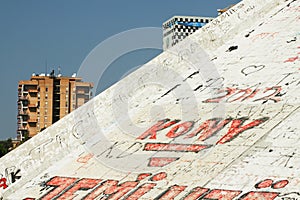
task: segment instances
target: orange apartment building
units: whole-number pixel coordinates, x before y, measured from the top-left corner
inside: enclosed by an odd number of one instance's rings
[[[82,78],[76,77],[66,77],[59,75],[55,77],[53,70],[52,73],[47,75],[44,74],[38,75],[33,74],[30,80],[21,80],[18,84],[18,104],[17,127],[17,139],[20,141],[34,136],[41,131],[57,121],[72,111],[84,104],[92,98],[92,93],[93,83],[82,82]]]

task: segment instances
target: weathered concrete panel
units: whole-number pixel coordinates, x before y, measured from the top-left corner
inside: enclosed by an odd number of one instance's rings
[[[299,109],[299,87],[300,81],[299,68],[300,45],[299,41],[300,2],[296,0],[254,0],[244,0],[204,28],[173,48],[163,53],[80,108],[1,159],[0,174],[1,172],[0,187],[4,199],[99,199],[184,199],[242,199],[300,199],[300,175],[299,164],[300,160]]]

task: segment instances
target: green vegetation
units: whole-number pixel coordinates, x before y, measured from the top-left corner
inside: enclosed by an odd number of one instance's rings
[[[12,141],[12,139],[6,139],[8,140],[0,141],[0,157],[1,157],[3,156],[11,150],[13,146]]]

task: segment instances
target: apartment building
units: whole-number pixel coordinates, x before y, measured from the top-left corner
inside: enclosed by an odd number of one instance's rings
[[[17,139],[21,141],[34,136],[41,131],[65,116],[88,101],[92,98],[92,93],[93,83],[86,82],[82,82],[82,78],[74,76],[70,77],[63,76],[60,74],[56,76],[52,70],[51,74],[33,74],[29,80],[21,80],[18,84],[18,104],[17,127]]]

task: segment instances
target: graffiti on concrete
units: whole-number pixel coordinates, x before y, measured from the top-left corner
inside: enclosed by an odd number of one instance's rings
[[[245,75],[246,76],[251,75],[249,74],[255,73],[264,69],[265,67],[265,65],[251,65],[247,67],[246,67],[241,70],[241,73]]]
[[[265,179],[255,184],[252,191],[247,191],[228,189],[211,188],[198,186],[193,186],[191,189],[190,186],[173,184],[165,189],[161,188],[163,183],[166,187],[167,182],[160,182],[168,179],[168,174],[164,172],[160,172],[155,174],[147,173],[142,173],[137,176],[136,180],[132,181],[126,181],[122,182],[118,180],[106,179],[107,180],[99,179],[83,178],[63,177],[57,176],[52,178],[46,182],[45,186],[52,188],[51,190],[38,199],[44,200],[49,199],[71,199],[79,197],[84,200],[100,199],[118,199],[135,200],[145,196],[150,191],[156,193],[156,195],[151,194],[151,198],[159,200],[166,200],[173,199],[179,196],[185,200],[207,199],[224,200],[232,200],[237,198],[240,200],[256,199],[265,200],[272,200],[279,196],[287,196],[287,194],[281,194],[279,189],[285,188],[289,184],[289,180],[280,180],[274,181],[271,179]],[[27,198],[23,198],[23,200],[33,200],[36,198],[28,197]]]
[[[174,125],[165,135],[168,138],[176,138],[187,134],[184,138],[190,138],[195,137],[199,135],[198,140],[203,141],[207,140],[209,138],[225,127],[229,122],[232,122],[226,134],[218,140],[216,144],[224,144],[231,141],[239,135],[245,131],[260,125],[265,122],[270,118],[264,117],[254,120],[247,124],[244,123],[250,118],[246,117],[242,117],[237,119],[229,118],[225,119],[217,118],[210,119],[203,122],[195,129],[191,133],[186,134],[191,131],[194,126],[195,122],[191,121],[186,122],[177,124],[180,120],[176,120],[164,119],[159,121],[154,125],[139,136],[137,139],[142,140],[148,138],[151,140],[155,140],[158,132]],[[196,152],[208,147],[201,145],[184,145],[180,146],[179,144],[165,144],[161,143],[149,144],[148,142],[144,148],[146,150],[156,149],[157,150],[176,151],[189,151]]]
[[[6,189],[8,186],[7,187],[7,182],[6,178],[1,178],[0,181],[0,188]]]
[[[22,177],[20,173],[21,173],[21,169],[20,169],[15,166],[13,166],[5,168],[4,172],[4,176],[3,174],[0,174],[0,188],[6,189],[9,185],[14,183]]]
[[[294,56],[296,57],[291,57],[284,61],[284,63],[290,62],[294,62],[299,59],[299,56]]]
[[[217,90],[216,95],[216,97],[210,98],[206,100],[202,101],[205,103],[211,103],[230,102],[228,103],[235,102],[242,102],[247,100],[251,100],[254,102],[261,101],[265,102],[270,101],[277,103],[277,102],[281,101],[281,96],[285,94],[281,94],[282,88],[281,86],[272,86],[274,87],[263,88],[265,89],[261,89],[255,88],[257,89],[247,88],[243,89],[237,88],[231,88],[229,87]],[[253,97],[258,97],[256,98]]]
[[[280,32],[265,32],[263,33],[262,33],[255,35],[251,38],[252,42],[254,42],[259,39],[268,39],[276,37],[279,33]]]

